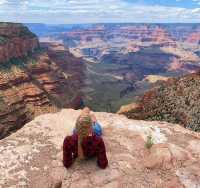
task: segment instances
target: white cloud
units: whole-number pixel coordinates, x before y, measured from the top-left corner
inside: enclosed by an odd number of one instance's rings
[[[8,0],[0,0],[0,5],[2,5],[8,2],[6,1]]]
[[[196,4],[200,5],[200,0],[192,0],[192,1],[198,3]]]
[[[197,7],[192,9],[186,8],[172,7],[158,6],[160,5],[150,6],[140,5],[126,2],[123,0],[20,0],[20,4],[18,0],[12,0],[11,2],[7,0],[0,0],[0,20],[3,21],[33,22],[43,22],[56,23],[54,22],[65,23],[100,22],[198,22],[200,19],[200,8]],[[196,2],[200,2],[200,0],[191,0]],[[182,0],[175,0],[180,1]]]

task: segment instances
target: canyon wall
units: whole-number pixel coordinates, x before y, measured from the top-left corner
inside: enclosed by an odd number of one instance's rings
[[[58,38],[63,39],[68,45],[72,47],[78,44],[76,43],[79,42],[82,44],[85,42],[90,42],[96,40],[101,40],[105,42],[113,39],[118,38],[120,44],[120,39],[125,39],[134,40],[142,42],[152,42],[157,43],[161,46],[176,46],[175,40],[172,37],[166,29],[158,26],[153,27],[146,25],[141,25],[143,24],[136,26],[132,25],[128,26],[115,27],[113,28],[112,26],[108,27],[104,27],[103,25],[98,28],[83,29],[66,32],[59,35]]]
[[[104,41],[109,40],[116,38],[121,38],[133,40],[137,40],[143,42],[157,42],[161,45],[166,46],[176,46],[176,41],[183,42],[197,43],[199,40],[200,24],[146,24],[140,23],[136,24],[132,23],[128,24],[119,24],[93,24],[89,27],[81,25],[77,28],[72,29],[58,34],[58,38],[65,39],[66,43],[70,46],[78,45],[73,41],[79,41],[79,42],[83,41],[87,42],[91,41],[95,39],[100,39]],[[191,37],[194,40],[190,40]]]
[[[198,32],[194,32],[189,35],[186,40],[187,42],[192,43],[200,44],[200,31],[196,31]]]
[[[146,92],[136,103],[126,106],[122,107],[119,113],[124,114],[128,117],[134,119],[141,119],[152,120],[167,121],[173,123],[178,123],[186,128],[191,129],[195,131],[200,131],[200,126],[199,124],[200,120],[199,116],[200,112],[199,105],[200,98],[199,94],[200,80],[200,73],[199,72],[191,74],[182,77],[176,78],[171,78],[166,81],[162,83],[157,87],[153,89]]]
[[[0,46],[0,101],[0,138],[3,138],[15,130],[18,129],[37,115],[48,112],[53,112],[63,107],[69,107],[78,108],[82,103],[80,89],[83,84],[84,76],[84,65],[81,59],[76,58],[63,47],[58,44],[45,44],[45,47],[40,48],[38,40],[36,36],[30,32],[27,28],[20,24],[4,23],[0,23],[0,39],[6,38],[6,41],[2,42]]]
[[[28,28],[23,26],[22,24],[4,23],[0,23],[0,63],[4,63],[8,61],[12,58],[17,58],[25,56],[30,52],[32,52],[37,48],[39,48],[39,42],[36,36],[28,30]]]

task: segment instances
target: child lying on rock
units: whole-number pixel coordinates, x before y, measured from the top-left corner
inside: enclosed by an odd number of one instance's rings
[[[63,147],[63,163],[66,168],[70,167],[78,156],[81,159],[89,158],[93,157],[97,157],[97,165],[101,168],[103,169],[107,167],[108,163],[105,146],[103,139],[100,137],[95,135],[92,129],[92,120],[91,116],[86,113],[82,113],[79,117],[76,123],[76,129],[75,133],[71,136],[67,136],[64,140]]]

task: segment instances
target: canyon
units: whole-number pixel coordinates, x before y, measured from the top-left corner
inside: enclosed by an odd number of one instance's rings
[[[39,35],[39,39],[25,26],[21,24],[7,23],[0,23],[0,103],[1,107],[0,114],[0,139],[13,132],[38,115],[48,112],[55,112],[64,107],[71,107],[77,109],[84,104],[89,106],[96,111],[101,111],[116,112],[123,105],[135,102],[148,90],[158,86],[170,78],[184,75],[198,71],[200,64],[199,25],[187,24],[178,24],[172,27],[170,24],[93,24],[74,26],[57,27],[51,26],[51,29],[42,25],[42,29],[40,29],[41,25],[29,24],[28,27],[34,30]],[[40,35],[42,30],[46,28],[48,29],[46,34]]]
[[[84,104],[89,106],[96,111],[100,111],[117,112],[121,106],[138,101],[149,89],[158,87],[164,83],[172,77],[177,77],[193,73],[198,71],[200,65],[199,24],[94,24],[59,27],[51,26],[50,28],[35,24],[28,24],[28,27],[21,24],[7,23],[0,23],[0,103],[1,107],[0,112],[0,138],[4,137],[23,126],[26,123],[38,115],[48,112],[55,112],[62,108],[72,108],[77,109]],[[186,127],[190,127],[194,129],[193,125],[187,125],[188,123],[173,120],[172,122],[181,123]],[[28,28],[35,30],[39,36],[39,40]],[[41,35],[41,31],[47,29],[47,33]],[[129,114],[128,117],[136,117]]]
[[[36,116],[43,113],[54,112],[63,107],[70,107],[77,108],[81,102],[81,93],[80,89],[83,84],[84,71],[85,67],[80,58],[76,58],[67,50],[61,45],[57,43],[47,44],[49,43],[40,44],[36,35],[30,32],[27,27],[23,26],[22,24],[4,23],[0,23],[0,37],[1,41],[0,46],[0,138],[4,137],[21,127]]]
[[[199,40],[200,24],[155,24],[129,23],[125,24],[119,23],[107,24],[87,24],[70,26],[68,29],[61,25],[58,30],[58,26],[49,26],[46,35],[43,34],[39,40],[49,40],[62,42],[69,51],[77,57],[83,58],[87,67],[85,84],[87,85],[83,89],[85,103],[97,111],[107,111],[114,112],[118,111],[121,105],[130,103],[134,101],[146,91],[164,80],[159,78],[167,79],[171,77],[176,77],[188,74],[193,73],[199,70],[200,62],[200,49]],[[35,25],[34,30],[37,34],[37,28]],[[154,78],[153,82],[148,78]]]
[[[200,153],[199,100],[200,74],[199,69],[200,63],[199,24],[96,24],[61,26],[46,26],[42,24],[24,24],[0,23],[0,188],[22,187],[39,188],[94,188],[114,188],[118,187],[145,188],[200,188]],[[89,106],[96,111],[108,111],[94,113],[102,127],[109,165],[105,170],[99,169],[93,159],[84,161],[76,160],[70,169],[66,169],[62,163],[62,146],[65,136],[72,134],[77,119],[81,112],[79,109],[85,104]],[[34,30],[39,37],[34,34],[29,30]],[[122,106],[118,113],[108,113],[117,111]]]

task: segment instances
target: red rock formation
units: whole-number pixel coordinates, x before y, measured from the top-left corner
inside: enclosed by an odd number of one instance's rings
[[[62,47],[62,50],[59,49],[60,45],[56,44],[52,45],[48,45],[50,49],[44,49],[38,53],[33,50],[39,47],[38,40],[34,35],[21,25],[10,24],[6,24],[6,27],[1,27],[0,23],[0,36],[6,36],[8,40],[5,44],[0,45],[0,90],[0,139],[8,134],[24,125],[28,121],[37,115],[44,113],[55,111],[62,107],[73,107],[77,109],[82,101],[80,100],[74,104],[74,98],[82,96],[79,91],[83,83],[84,75],[84,66],[83,62],[75,57]],[[32,52],[32,55],[27,56],[28,52]],[[3,35],[5,31],[7,33]]]
[[[83,73],[80,67],[76,66],[73,68],[66,69],[66,66],[64,71],[60,65],[55,63],[56,58],[55,56],[53,62],[46,53],[33,56],[32,58],[38,63],[32,65],[31,62],[27,61],[23,68],[18,68],[18,71],[12,71],[11,69],[9,73],[2,73],[2,76],[0,80],[0,91],[3,96],[2,100],[6,103],[6,106],[18,104],[18,103],[23,106],[25,113],[23,114],[26,118],[25,111],[31,112],[32,116],[29,116],[29,120],[36,115],[46,112],[54,111],[56,108],[67,107],[72,107],[78,109],[82,102],[81,100],[74,102],[74,98],[82,96],[79,91],[83,82]],[[3,120],[4,116],[0,117],[0,121],[3,125],[8,124]],[[12,120],[13,126],[15,126],[15,122]],[[8,122],[9,121],[11,115],[9,115]],[[9,114],[10,110],[5,114]],[[19,117],[15,114],[14,112],[14,116]],[[70,60],[68,65],[69,67]],[[25,119],[23,122],[27,120]],[[75,64],[75,57],[74,62]]]
[[[37,37],[28,30],[29,29],[25,27],[20,24],[14,24],[4,23],[0,23],[0,37],[1,35],[0,42],[0,63],[6,62],[13,58],[17,58],[25,56],[29,53],[27,52],[32,52],[37,48],[39,47],[39,43]]]
[[[103,28],[97,29],[99,28],[87,29],[73,31],[66,33],[60,35],[61,38],[67,41],[78,41],[82,43],[97,39],[104,40],[117,37],[127,39],[132,39],[144,42],[156,42],[160,44],[162,46],[176,46],[175,42],[170,35],[165,29],[158,26],[156,27],[149,27],[146,25],[142,25],[138,26],[137,25],[133,26],[129,26],[125,27],[125,26],[113,28],[111,29],[107,28]]]
[[[158,27],[158,28],[155,29],[152,33],[150,37],[150,39],[152,42],[156,42],[160,44],[160,46],[171,46],[175,47],[176,45],[175,41],[173,40],[172,39],[170,35],[167,31],[163,29]]]
[[[187,42],[191,43],[200,44],[200,30],[199,32],[195,32],[189,35],[186,39]]]

